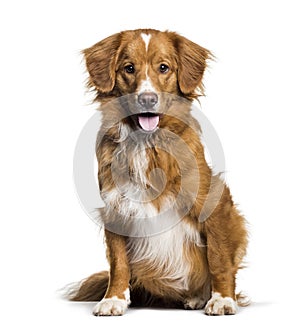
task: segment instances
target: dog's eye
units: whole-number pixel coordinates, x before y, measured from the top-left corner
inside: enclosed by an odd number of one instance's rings
[[[161,64],[159,68],[160,72],[163,73],[167,73],[169,71],[169,67],[165,64]]]
[[[130,74],[133,74],[135,71],[134,65],[130,64],[128,66],[127,64],[124,68],[125,71]]]

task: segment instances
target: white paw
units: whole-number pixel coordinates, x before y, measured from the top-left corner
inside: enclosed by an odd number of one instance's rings
[[[210,315],[214,315],[235,314],[237,311],[237,306],[235,301],[230,297],[222,297],[220,293],[213,292],[211,299],[207,302],[205,309],[205,314]]]
[[[184,304],[184,308],[187,309],[193,309],[191,310],[198,309],[202,309],[204,306],[206,302],[205,300],[199,297],[193,297],[185,300]]]
[[[106,298],[102,299],[99,303],[97,303],[93,310],[93,314],[96,316],[119,316],[124,314],[128,306],[128,301],[124,300],[125,299],[120,299],[115,296],[111,298]]]

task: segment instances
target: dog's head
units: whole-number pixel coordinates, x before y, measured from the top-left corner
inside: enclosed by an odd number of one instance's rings
[[[191,100],[200,95],[203,91],[202,79],[207,59],[211,58],[211,53],[207,50],[174,32],[162,32],[150,29],[126,31],[111,36],[83,51],[86,61],[87,69],[89,73],[89,86],[95,89],[97,93],[96,100],[103,101],[117,97],[121,97],[126,100],[126,106],[137,127],[149,132],[154,131],[157,127],[161,116],[166,110],[172,96],[179,96]]]

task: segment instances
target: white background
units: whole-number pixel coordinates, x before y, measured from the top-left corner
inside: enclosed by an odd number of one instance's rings
[[[285,323],[296,318],[299,305],[299,269],[295,268],[299,260],[299,134],[300,88],[299,9],[297,1],[221,1],[64,1],[12,1],[1,2],[0,9],[1,57],[0,66],[1,91],[0,150],[1,225],[0,229],[1,257],[0,321],[5,322],[5,327],[27,326],[58,327],[122,327],[131,325],[156,326],[166,319],[171,326],[203,325],[229,327],[247,327]],[[248,267],[239,277],[239,289],[245,290],[252,299],[253,305],[240,311],[237,316],[223,317],[207,317],[200,311],[152,310],[130,310],[123,318],[96,318],[91,315],[92,304],[73,304],[60,299],[55,292],[60,288],[106,267],[103,244],[97,227],[84,213],[77,198],[72,179],[72,163],[74,148],[81,129],[94,112],[94,107],[88,105],[89,97],[85,93],[84,83],[85,75],[79,51],[116,32],[139,27],[149,27],[176,31],[214,52],[217,58],[206,75],[207,98],[202,99],[202,109],[217,131],[224,147],[226,159],[226,177],[236,201],[249,222],[250,240]]]

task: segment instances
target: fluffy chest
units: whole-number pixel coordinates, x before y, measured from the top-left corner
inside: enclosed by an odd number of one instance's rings
[[[114,160],[111,165],[111,177],[108,177],[113,180],[114,188],[107,191],[103,188],[101,195],[108,208],[114,209],[125,219],[130,217],[139,218],[143,218],[158,214],[151,202],[151,198],[149,194],[147,185],[148,181],[146,174],[149,164],[145,148],[138,145],[132,150],[121,145],[115,150]]]
[[[141,140],[128,136],[129,132],[127,127],[122,123],[120,126],[120,142],[113,154],[110,172],[109,176],[103,178],[101,195],[108,208],[116,210],[124,218],[143,218],[157,215],[159,209],[154,205],[155,201],[164,193],[165,181],[166,179],[162,169],[155,167],[152,163],[159,159],[152,155],[154,147],[151,140]],[[149,152],[152,154],[151,159],[149,159]]]

